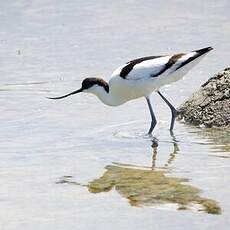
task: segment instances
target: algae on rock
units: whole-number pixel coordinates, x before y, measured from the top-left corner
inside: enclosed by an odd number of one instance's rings
[[[190,99],[181,105],[178,110],[179,114],[178,118],[183,119],[187,122],[196,125],[203,125],[206,127],[224,127],[229,126],[230,122],[230,68],[226,68],[225,70],[217,74],[201,86],[200,90],[194,93]]]

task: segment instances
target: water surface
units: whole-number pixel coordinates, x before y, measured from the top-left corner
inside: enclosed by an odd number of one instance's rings
[[[230,58],[230,48],[229,44],[230,30],[229,1],[164,1],[114,1],[25,1],[1,1],[0,21],[0,72],[1,76],[0,97],[1,112],[0,125],[1,129],[0,138],[0,229],[70,229],[184,229],[185,224],[192,229],[228,229],[229,224],[230,202],[229,130],[206,130],[177,122],[175,126],[174,138],[168,133],[170,112],[164,102],[154,93],[151,98],[158,121],[154,134],[159,146],[152,147],[152,139],[144,137],[149,125],[149,113],[144,99],[139,99],[114,108],[104,106],[95,97],[83,94],[58,101],[49,101],[46,96],[62,95],[78,88],[83,77],[100,76],[109,77],[114,68],[133,58],[149,55],[157,55],[192,50],[212,45],[215,49],[181,81],[161,90],[177,107],[212,75],[228,66]],[[206,203],[214,207],[215,212],[209,212]],[[165,187],[164,193],[157,189],[157,185]]]

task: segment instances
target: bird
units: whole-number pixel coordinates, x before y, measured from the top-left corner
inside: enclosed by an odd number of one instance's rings
[[[183,76],[201,60],[209,51],[213,50],[212,46],[204,48],[184,53],[178,53],[171,55],[148,56],[131,60],[114,70],[108,82],[101,78],[96,77],[86,78],[82,81],[81,88],[59,97],[47,97],[50,99],[62,99],[75,94],[82,93],[89,93],[98,97],[101,102],[109,106],[118,106],[135,99],[143,97],[146,99],[151,118],[151,123],[147,134],[151,135],[157,123],[155,115],[151,105],[150,96],[155,91],[163,100],[167,104],[171,111],[171,115],[170,132],[173,133],[174,124],[178,112],[174,106],[170,102],[160,91],[160,88],[166,85],[170,84],[183,78]]]

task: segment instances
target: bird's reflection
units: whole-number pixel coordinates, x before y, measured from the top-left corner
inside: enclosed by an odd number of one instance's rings
[[[169,155],[169,157],[167,161],[164,166],[167,167],[172,164],[172,163],[175,159],[177,154],[178,154],[179,150],[179,147],[177,143],[175,141],[173,144],[173,153],[172,151]]]
[[[117,163],[112,164],[105,167],[106,170],[101,177],[90,182],[86,186],[89,192],[94,193],[109,192],[114,188],[121,196],[126,198],[130,204],[130,205],[139,207],[148,206],[168,205],[170,204],[176,206],[178,210],[189,209],[194,209],[198,211],[203,211],[212,214],[220,214],[221,210],[217,203],[213,200],[201,197],[199,196],[200,191],[199,189],[183,182],[188,182],[188,179],[168,176],[169,171],[167,169],[170,164],[172,164],[179,151],[179,147],[177,141],[173,141],[173,152],[169,154],[169,158],[162,168],[156,168],[156,162],[159,144],[157,138],[152,138],[151,145],[153,150],[152,155],[152,163],[151,167]],[[69,180],[64,180],[63,183],[68,183],[75,184],[77,183]]]
[[[174,160],[175,160],[176,156],[178,153],[180,149],[179,150],[179,145],[177,140],[175,136],[174,136],[172,132],[171,135],[172,139],[173,151],[169,154],[169,158],[168,158],[166,163],[164,164],[164,168],[166,168],[171,165]],[[155,137],[154,136],[151,140],[151,146],[153,150],[152,159],[152,167],[151,165],[152,170],[155,169],[156,165],[156,162],[158,150],[158,139]]]
[[[154,138],[150,141],[152,141],[151,146],[153,150],[152,159],[152,164],[151,168],[153,171],[156,165],[157,152],[158,144],[158,139],[156,138]]]

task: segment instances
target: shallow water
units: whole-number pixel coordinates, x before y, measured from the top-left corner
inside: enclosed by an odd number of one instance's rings
[[[163,4],[159,1],[48,1],[1,1],[0,54],[0,72],[1,76],[0,97],[1,112],[0,123],[1,130],[0,137],[0,229],[8,229],[161,229],[184,229],[184,225],[189,225],[189,229],[227,229],[230,222],[230,177],[229,130],[208,130],[188,126],[181,122],[176,123],[174,137],[170,136],[168,129],[170,113],[167,107],[157,95],[153,94],[151,99],[158,120],[158,124],[153,135],[157,141],[153,147],[151,139],[145,136],[149,123],[149,116],[145,99],[136,100],[115,108],[105,107],[95,97],[84,94],[58,101],[49,101],[46,96],[62,95],[78,88],[82,79],[87,76],[109,76],[113,69],[132,58],[148,55],[154,55],[191,50],[211,45],[215,49],[181,81],[161,90],[177,107],[212,75],[229,65],[230,55],[230,47],[229,43],[230,31],[229,1],[168,1]],[[213,215],[199,205],[201,200],[210,200],[220,211]],[[95,183],[104,179],[109,185],[109,189],[93,190],[89,187]],[[163,193],[157,187],[152,187],[154,183],[164,185],[167,192]],[[178,185],[179,189],[172,190],[171,183]],[[136,205],[132,204],[133,194],[135,198]],[[135,176],[140,177],[140,185],[137,181]],[[98,185],[104,188],[104,182]],[[186,188],[191,192],[188,196]]]

